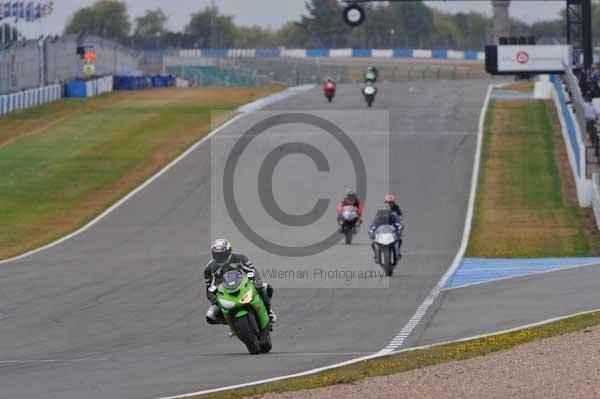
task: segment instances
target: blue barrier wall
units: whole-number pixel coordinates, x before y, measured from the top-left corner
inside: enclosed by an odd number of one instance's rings
[[[154,87],[176,87],[176,80],[175,76],[166,74],[151,75],[139,72],[133,72],[133,73],[122,75],[115,75],[113,78],[113,84],[114,90],[136,90]]]
[[[368,58],[372,57],[372,50],[370,49],[353,49],[352,52],[352,57],[364,58]]]
[[[442,50],[438,49],[436,50],[432,50],[432,57],[435,59],[447,59],[448,57],[448,51],[446,50]]]
[[[397,49],[393,50],[393,57],[404,58],[412,58],[413,56],[413,50],[411,49]]]
[[[309,57],[329,57],[330,55],[330,50],[328,49],[306,49],[306,56]]]
[[[551,80],[555,87],[561,106],[561,112],[567,128],[569,138],[569,142],[576,161],[577,176],[581,178],[580,161],[580,155],[579,146],[577,140],[577,132],[574,123],[572,114],[568,107],[566,99],[561,85],[559,77],[556,75],[552,75]]]
[[[255,53],[256,57],[280,57],[282,52],[278,49],[256,49]]]
[[[473,51],[468,51],[464,52],[464,59],[467,60],[477,60],[478,58],[478,53]]]
[[[402,58],[413,58],[417,50],[420,58],[446,59],[449,58],[449,53],[453,50],[445,49],[440,49],[430,50],[422,49],[418,50],[414,49],[341,49],[313,48],[311,49],[211,49],[193,50],[189,49],[179,50],[179,56],[184,57],[196,57],[200,56],[211,57],[281,57],[304,58],[333,57],[348,57],[367,58],[371,57],[378,58],[389,58],[393,57]],[[468,51],[461,51],[452,53],[454,54],[458,53],[463,55],[453,56],[454,59],[461,59],[473,61],[483,60],[484,52]],[[427,54],[428,51],[432,54],[423,56],[423,53]]]
[[[65,84],[65,97],[83,98],[87,97],[87,89],[85,81],[72,81]]]

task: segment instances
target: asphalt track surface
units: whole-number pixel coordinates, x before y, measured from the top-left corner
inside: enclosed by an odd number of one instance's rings
[[[429,314],[429,319],[405,342],[409,346],[427,345],[506,330],[554,318],[600,308],[600,294],[598,290],[600,279],[600,265],[588,266],[512,278],[443,291],[438,300],[439,306]]]
[[[396,192],[406,215],[405,256],[388,288],[335,288],[337,281],[299,282],[297,288],[280,288],[290,281],[276,282],[274,304],[281,318],[273,335],[274,348],[270,355],[250,356],[240,342],[227,336],[225,327],[205,324],[206,306],[202,270],[208,258],[208,246],[216,234],[230,234],[237,249],[251,257],[259,267],[276,259],[254,247],[238,233],[221,231],[228,223],[215,217],[214,178],[226,159],[214,156],[211,143],[202,146],[87,231],[59,245],[26,258],[0,266],[0,398],[152,398],[235,384],[307,370],[379,351],[395,336],[448,268],[460,245],[469,193],[478,119],[489,81],[422,82],[381,85],[374,112],[366,110],[358,86],[341,86],[333,105],[326,104],[318,88],[271,106],[270,114],[301,110],[331,118],[357,143],[366,164],[369,180],[366,216],[370,218],[385,192]],[[305,159],[291,157],[276,171],[277,201],[290,212],[305,213],[315,201],[315,190],[322,196],[340,194],[345,187],[334,180],[319,181],[314,165]],[[304,263],[377,269],[370,258],[367,236],[364,229],[351,247],[340,244],[308,259],[294,258],[288,266],[293,268]],[[215,135],[215,143],[233,141],[261,118],[260,114],[249,114]],[[288,235],[290,243],[309,241],[318,233],[310,228]],[[279,126],[278,137],[298,138],[298,126]],[[258,213],[249,218],[268,232],[272,222]],[[328,154],[330,165],[343,164],[344,152],[334,150]],[[257,185],[252,181],[235,186],[250,197]],[[259,148],[248,147],[250,159],[264,155]],[[333,229],[333,215],[323,223]],[[252,172],[248,166],[242,173]]]

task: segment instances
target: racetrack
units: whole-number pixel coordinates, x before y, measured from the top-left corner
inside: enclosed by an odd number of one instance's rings
[[[151,398],[234,384],[301,371],[379,351],[397,334],[448,268],[460,245],[467,205],[478,120],[488,81],[438,81],[381,85],[374,111],[367,111],[358,86],[340,86],[334,104],[326,104],[318,88],[276,104],[266,115],[303,110],[331,119],[355,141],[366,164],[369,180],[366,214],[367,223],[385,192],[395,192],[406,215],[407,232],[402,263],[389,288],[327,288],[329,280],[322,285],[303,282],[295,288],[280,288],[290,282],[275,282],[274,306],[281,318],[273,335],[274,351],[267,356],[248,356],[242,343],[227,337],[226,328],[208,326],[203,319],[207,307],[202,270],[208,258],[208,247],[216,234],[228,234],[237,249],[252,258],[257,266],[281,260],[257,249],[236,231],[221,231],[228,224],[214,214],[222,208],[211,191],[220,181],[213,176],[224,166],[225,158],[215,156],[215,143],[235,141],[264,114],[251,114],[238,119],[196,150],[86,232],[55,247],[0,267],[0,398]],[[275,172],[274,185],[280,188],[277,199],[295,213],[305,213],[317,196],[341,196],[348,182],[325,181],[316,179],[314,164],[292,157]],[[364,228],[354,246],[337,245],[308,259],[296,258],[286,267],[312,264],[373,268]],[[298,126],[279,126],[277,137],[298,141]],[[310,227],[286,238],[295,243],[309,241],[317,233]],[[346,162],[343,152],[332,150],[327,155],[331,167]],[[249,219],[267,232],[272,228],[269,219],[256,214]],[[256,184],[246,179],[235,187],[251,195]],[[264,156],[260,147],[248,147],[250,160]],[[334,228],[333,216],[322,222]],[[284,233],[277,228],[269,232],[276,237]],[[316,145],[329,146],[317,136]],[[251,173],[253,168],[247,167],[240,173]],[[335,204],[329,203],[330,214]]]

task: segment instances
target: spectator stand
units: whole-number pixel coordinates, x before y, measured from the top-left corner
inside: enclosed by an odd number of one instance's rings
[[[581,131],[586,133],[583,138],[586,146],[586,174],[589,178],[594,173],[600,172],[600,135],[598,120],[598,115],[600,115],[600,69],[596,66],[586,71],[579,63],[572,71],[572,73],[567,72],[565,78],[566,90],[570,97],[570,103],[580,125]],[[595,113],[595,117],[591,118],[593,114],[587,104],[591,104]]]

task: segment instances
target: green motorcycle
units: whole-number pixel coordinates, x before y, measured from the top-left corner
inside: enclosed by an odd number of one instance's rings
[[[377,81],[378,77],[378,73],[373,70],[369,70],[365,73],[364,78],[365,83],[366,83],[370,82],[374,84]]]
[[[271,324],[265,304],[251,279],[254,277],[252,272],[246,273],[237,269],[230,269],[223,273],[223,281],[217,288],[217,302],[230,329],[246,346],[250,354],[268,353],[272,347],[270,334]]]

